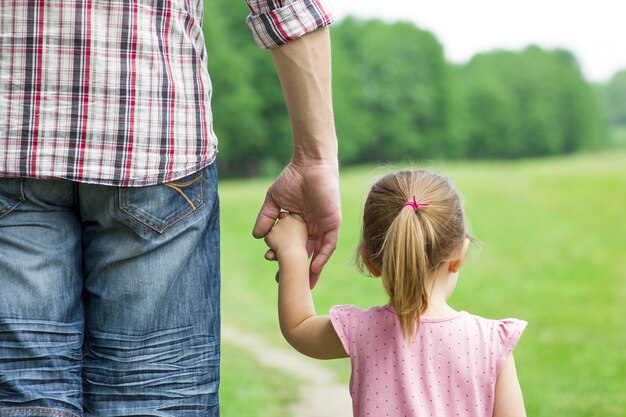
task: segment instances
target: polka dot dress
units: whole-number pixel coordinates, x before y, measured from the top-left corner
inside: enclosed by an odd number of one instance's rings
[[[445,318],[421,318],[418,332],[410,345],[403,337],[396,314],[390,306],[376,307],[365,310],[352,306],[334,306],[330,312],[332,323],[352,363],[352,373],[350,389],[355,417],[393,417],[492,416],[493,411],[495,384],[500,367],[515,347],[527,323],[518,319],[489,320],[463,312]]]

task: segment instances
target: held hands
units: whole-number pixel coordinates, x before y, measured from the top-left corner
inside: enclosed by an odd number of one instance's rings
[[[296,255],[302,255],[308,259],[308,255],[306,247],[308,242],[308,233],[306,224],[300,215],[283,213],[270,231],[265,237],[265,242],[282,262],[283,256]]]
[[[274,224],[282,209],[295,214],[300,214],[304,220],[308,231],[306,245],[307,253],[312,256],[312,260],[309,273],[310,287],[314,287],[324,266],[336,248],[341,220],[338,173],[337,163],[318,163],[302,164],[291,161],[267,191],[264,204],[259,213],[254,227],[253,234],[257,239],[266,236]],[[268,253],[265,258],[272,259],[274,254]]]

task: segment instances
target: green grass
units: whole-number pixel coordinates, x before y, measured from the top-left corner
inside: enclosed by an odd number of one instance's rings
[[[611,145],[615,148],[622,148],[622,149],[626,148],[626,124],[621,126],[617,126],[613,127],[610,131]]]
[[[451,300],[454,307],[492,318],[517,317],[529,320],[529,326],[515,351],[519,375],[530,416],[622,416],[626,406],[626,393],[623,388],[626,369],[626,234],[626,151],[506,163],[435,163],[426,165],[451,178],[463,195],[473,234],[481,241],[474,249],[461,274],[458,286]],[[223,270],[223,319],[284,345],[277,327],[275,265],[263,260],[264,244],[251,238],[251,229],[270,180],[221,181]],[[384,292],[376,279],[361,276],[351,264],[359,233],[361,209],[370,183],[387,168],[361,167],[342,171],[342,199],[344,219],[339,246],[314,292],[318,312],[325,313],[333,304],[350,303],[364,307],[385,302]],[[346,380],[350,369],[347,361],[334,362],[341,380]],[[232,372],[226,362],[222,374]]]
[[[268,369],[259,365],[249,353],[237,347],[224,343],[222,347],[222,369],[220,391],[221,413],[222,417],[290,417],[286,410],[288,405],[296,398],[298,382],[293,376],[283,374],[273,369]]]

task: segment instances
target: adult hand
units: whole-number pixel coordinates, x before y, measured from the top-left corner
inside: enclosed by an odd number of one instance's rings
[[[308,253],[313,255],[310,267],[310,288],[314,287],[324,266],[336,248],[341,220],[339,189],[339,178],[337,162],[326,162],[300,163],[292,161],[286,167],[267,191],[265,201],[258,215],[253,231],[254,238],[262,238],[271,230],[282,209],[292,213],[299,213],[304,219],[307,226],[309,238],[307,247]],[[265,258],[274,259],[274,254],[267,254]]]

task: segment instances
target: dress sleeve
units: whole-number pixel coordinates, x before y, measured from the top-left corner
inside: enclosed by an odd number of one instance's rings
[[[497,350],[498,354],[496,364],[496,374],[499,374],[502,365],[510,355],[520,338],[522,333],[528,324],[526,321],[515,319],[505,319],[497,322],[498,338],[498,348]]]
[[[347,354],[351,357],[351,349],[352,342],[351,321],[355,308],[354,306],[346,305],[341,305],[339,306],[335,306],[331,308],[329,313],[332,324]]]
[[[264,49],[274,48],[296,39],[319,28],[329,25],[334,21],[330,0],[246,0],[251,12],[247,18],[247,22],[258,45]]]

